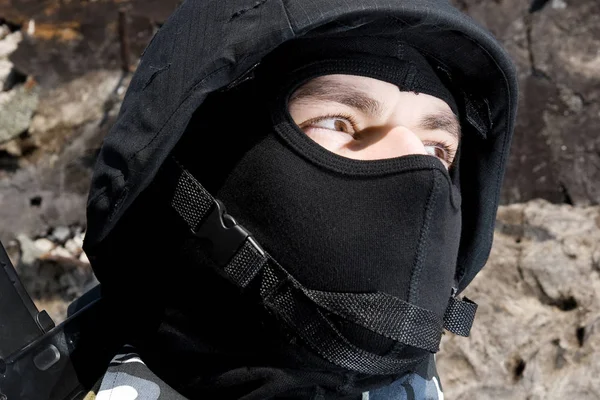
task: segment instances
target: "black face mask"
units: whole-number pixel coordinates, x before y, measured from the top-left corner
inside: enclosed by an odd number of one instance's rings
[[[320,40],[319,47],[305,43],[297,44],[303,48],[315,48],[314,54],[294,52],[293,47],[272,55],[258,75],[259,82],[268,80],[273,94],[270,99],[270,111],[273,129],[241,159],[216,194],[276,259],[305,287],[316,290],[357,293],[383,292],[443,316],[452,290],[461,230],[460,195],[443,164],[433,156],[413,155],[383,160],[364,161],[345,158],[323,149],[300,130],[289,115],[287,102],[293,90],[310,78],[325,74],[344,73],[373,77],[394,83],[404,90],[430,93],[444,99],[456,111],[456,106],[449,92],[439,80],[425,59],[412,48],[395,42],[367,38],[350,42],[343,39]],[[393,342],[353,324],[338,319],[338,326],[350,340],[360,347],[378,354],[402,351]],[[396,58],[358,52],[362,50],[372,52],[374,47],[396,54]],[[271,67],[283,68],[288,74],[274,73]],[[288,54],[300,54],[297,60]]]
[[[220,160],[220,165],[208,164],[202,153],[209,155],[214,143],[207,146],[205,140],[225,143],[236,139],[215,130],[225,120],[217,118],[199,134],[210,135],[197,141],[184,139],[176,152],[177,156],[212,194],[226,205],[228,213],[247,229],[304,291],[343,294],[385,294],[381,301],[396,298],[443,320],[453,288],[461,229],[460,194],[443,164],[435,156],[409,155],[391,159],[367,161],[348,159],[327,151],[305,135],[292,120],[287,110],[287,100],[295,88],[308,79],[323,74],[342,73],[368,76],[396,83],[403,89],[436,94],[447,99],[449,91],[435,82],[433,71],[421,74],[414,68],[427,62],[407,47],[401,60],[343,54],[341,62],[335,58],[306,62],[277,79],[264,80],[266,76],[274,77],[268,67],[258,72],[256,83],[267,95],[268,119],[267,124],[246,122],[241,126],[261,127],[261,132],[253,132],[250,139],[240,131],[243,150],[227,152],[231,157]],[[338,355],[328,354],[319,344],[319,330],[309,341],[279,314],[279,309],[267,301],[256,308],[234,306],[230,309],[244,309],[262,323],[245,325],[244,351],[235,356],[230,353],[214,372],[220,374],[249,364],[290,371],[306,385],[339,387],[340,383],[329,375],[344,376],[355,374]],[[371,375],[398,376],[415,369],[431,353],[419,346],[419,337],[402,342],[367,328],[370,320],[384,321],[395,317],[387,305],[361,309],[348,319],[326,307],[320,311],[352,351],[343,356],[353,361],[347,365],[360,365],[360,376],[366,383]],[[163,335],[184,336],[201,353],[218,353],[219,334],[191,334],[184,321],[204,314],[192,305],[176,311],[181,317],[170,317],[163,325]],[[387,372],[381,370],[369,373],[370,360],[379,356],[402,360],[406,368]],[[183,385],[192,393],[211,393],[205,381],[193,383],[188,379]],[[184,252],[192,253],[196,264],[208,262],[192,243]],[[418,315],[406,316],[406,324],[419,324]],[[199,319],[205,321],[217,315],[212,313]],[[360,393],[358,384],[348,392]],[[255,349],[245,347],[253,344],[251,337],[256,339]],[[387,69],[377,68],[383,63],[391,66]],[[245,380],[237,375],[238,387]],[[231,301],[244,303],[243,296]],[[222,313],[229,315],[219,302]],[[210,324],[216,332],[221,328]],[[451,108],[456,108],[450,97]]]
[[[452,289],[460,236],[460,196],[443,164],[433,156],[413,155],[392,159],[371,161],[353,160],[336,155],[322,148],[301,132],[282,108],[276,111],[276,130],[247,152],[216,195],[227,205],[229,212],[251,231],[267,251],[294,277],[307,288],[331,292],[369,293],[374,292],[386,293],[431,311],[442,318]],[[384,355],[393,348],[393,342],[350,323],[338,320],[338,327],[359,347]]]

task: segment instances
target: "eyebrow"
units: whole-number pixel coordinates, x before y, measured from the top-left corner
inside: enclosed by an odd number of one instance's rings
[[[458,141],[460,141],[461,132],[460,125],[458,118],[455,114],[450,111],[440,111],[435,113],[429,114],[422,117],[419,123],[420,127],[426,130],[443,130],[449,133]]]
[[[358,89],[325,79],[315,79],[297,89],[293,94],[289,101],[297,100],[302,101],[315,100],[336,102],[358,110],[367,115],[374,117],[382,116],[384,108],[381,103],[364,92]]]
[[[293,93],[289,101],[310,101],[314,100],[327,101],[339,103],[358,110],[367,115],[374,117],[380,117],[383,113],[384,107],[380,102],[370,96],[362,90],[349,86],[343,85],[331,80],[317,78],[302,86]],[[419,122],[419,126],[423,129],[428,130],[443,130],[448,132],[459,142],[461,133],[459,120],[455,114],[450,111],[442,111],[444,110],[429,114],[422,117]]]

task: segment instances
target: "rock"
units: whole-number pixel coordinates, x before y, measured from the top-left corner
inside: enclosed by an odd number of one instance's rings
[[[80,249],[83,247],[83,243],[85,234],[80,231],[81,228],[76,228],[75,233],[73,239],[74,244]]]
[[[81,252],[80,256],[79,257],[79,261],[86,264],[90,264],[90,262],[85,252]]]
[[[80,254],[82,250],[80,245],[73,239],[68,239],[70,240],[67,240],[64,246],[66,250],[68,250],[72,257],[79,257]]]
[[[0,174],[0,240],[6,242],[22,231],[33,237],[44,236],[49,229],[56,226],[85,226],[85,208],[95,157],[104,137],[116,118],[123,96],[116,93],[118,87],[128,84],[130,77],[125,77],[121,83],[121,71],[96,71],[89,74],[90,80],[86,86],[83,79],[45,93],[36,112],[38,122],[43,118],[53,127],[45,132],[41,122],[36,123],[35,131],[18,139],[20,146],[24,146],[23,157],[16,159],[5,159],[6,167]],[[82,115],[76,122],[85,121],[75,126],[67,115],[61,112],[61,107],[78,107],[77,102],[85,102],[88,110],[81,110]],[[52,104],[49,92],[61,97],[62,103]],[[0,166],[3,161],[0,157]]]
[[[519,77],[520,95],[516,129],[502,194],[503,205],[542,197],[550,202],[583,205],[600,204],[600,138],[597,134],[597,128],[600,124],[600,20],[600,2],[593,0],[571,1],[558,0],[537,2],[536,12],[530,13],[529,6],[535,2],[518,0],[487,1],[475,0],[453,0],[454,4],[490,30],[503,44],[516,63]]]
[[[0,58],[0,91],[4,89],[3,88],[7,79],[11,73],[13,68],[13,64],[7,60]]]
[[[19,70],[28,75],[35,76],[44,87],[52,88],[82,76],[92,70],[109,70],[120,69],[124,61],[121,54],[121,38],[119,34],[119,11],[124,10],[126,14],[129,48],[132,66],[160,25],[178,5],[181,0],[131,0],[124,2],[120,0],[88,1],[28,0],[2,0],[0,4],[0,14],[9,21],[23,26],[23,30],[28,32],[18,50],[11,55],[11,60]]]
[[[54,240],[58,242],[63,243],[71,236],[71,232],[69,228],[64,226],[59,226],[55,228],[54,228],[51,234],[51,236]]]
[[[596,262],[600,239],[600,207],[575,207],[567,205],[555,205],[543,200],[501,207],[498,216],[498,226],[489,263],[463,293],[479,306],[470,338],[464,338],[448,334],[444,337],[437,357],[439,370],[446,397],[452,399],[562,399],[566,398],[597,399],[600,392],[600,385],[596,378],[600,372],[600,358],[596,357],[600,349],[600,274]]]
[[[13,63],[8,60],[8,56],[16,50],[20,41],[23,39],[20,31],[10,33],[10,31],[6,25],[0,25],[0,92],[5,91],[13,86],[12,78],[13,72]]]
[[[40,250],[35,244],[27,235],[23,234],[19,234],[16,238],[19,244],[21,256],[19,261],[19,265],[31,265],[35,263],[44,253],[44,251]],[[19,267],[16,264],[15,267]]]
[[[17,138],[16,138],[0,144],[0,151],[4,151],[5,152],[14,159],[23,155],[23,149],[21,141]]]
[[[36,110],[38,103],[39,89],[35,84],[31,85],[24,84],[18,86],[14,89],[8,92],[0,92],[0,143],[8,141],[16,137],[28,129],[34,112]]]
[[[567,7],[567,3],[563,0],[552,0],[551,5],[552,8],[557,9],[564,9]]]
[[[41,238],[34,241],[35,246],[42,252],[44,253],[48,253],[56,247],[56,244],[54,243],[50,240],[46,238]]]
[[[10,240],[10,241],[6,243],[2,243],[11,262],[13,266],[14,266],[18,265],[21,261],[21,250],[19,242],[16,240]]]
[[[6,58],[16,50],[18,46],[22,39],[22,35],[20,31],[17,31],[13,33],[6,33],[9,32],[6,28],[2,29],[0,27],[0,59]]]
[[[10,28],[6,25],[4,25],[0,24],[0,40],[3,40],[6,36],[10,34]]]
[[[106,112],[105,105],[119,85],[122,75],[121,71],[113,71],[101,70],[99,71],[92,71],[79,78],[42,93],[36,114],[32,120],[29,130],[32,136],[39,137],[43,135],[44,139],[38,139],[40,146],[44,146],[47,152],[50,140],[68,139],[73,128],[91,121],[101,121]],[[52,146],[54,150],[62,146]]]
[[[72,253],[63,247],[59,246],[55,247],[57,248],[52,249],[49,255],[53,257],[57,257],[66,258],[68,259],[73,257]]]

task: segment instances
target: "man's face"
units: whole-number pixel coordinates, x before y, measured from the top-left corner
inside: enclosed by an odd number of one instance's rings
[[[427,154],[438,157],[448,169],[452,163],[458,146],[460,135],[460,126],[458,120],[446,102],[433,96],[400,91],[398,87],[390,83],[362,76],[334,74],[315,78],[302,85],[292,95],[289,102],[289,111],[296,124],[313,140],[328,150],[345,157],[362,160],[371,160],[391,158],[412,154]]]

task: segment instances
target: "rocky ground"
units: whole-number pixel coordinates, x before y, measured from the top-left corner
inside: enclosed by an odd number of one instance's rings
[[[31,238],[23,234],[5,244],[7,252],[20,277],[23,284],[27,289],[38,309],[47,311],[57,325],[66,318],[68,304],[98,283],[90,267],[88,259],[82,249],[84,234],[82,227],[68,227],[62,226],[52,229],[45,237]]]
[[[493,251],[489,262],[465,293],[480,305],[471,338],[445,336],[438,361],[447,399],[600,399],[600,384],[596,378],[600,371],[600,307],[598,293],[600,286],[600,36],[600,3],[596,0],[453,0],[454,4],[491,30],[504,44],[517,64],[521,89],[517,127],[505,183]],[[57,323],[64,319],[67,304],[96,282],[81,246],[85,231],[85,206],[91,171],[98,148],[114,121],[142,48],[180,1],[170,0],[100,0],[84,2],[49,0],[0,0],[0,222],[0,238],[39,308],[46,309]]]
[[[463,294],[480,304],[471,335],[468,339],[448,334],[443,340],[437,360],[447,399],[501,399],[520,400],[555,399],[600,399],[600,296],[600,206],[580,207],[552,204],[544,200],[535,200],[525,203],[502,206],[499,211],[493,249],[489,262]]]

